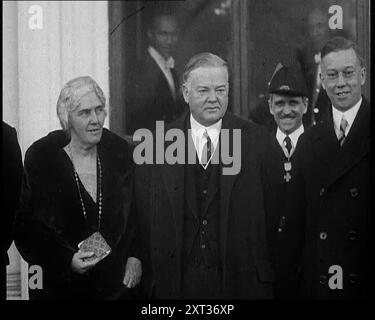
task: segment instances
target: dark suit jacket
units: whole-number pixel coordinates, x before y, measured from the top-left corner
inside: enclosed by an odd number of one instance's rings
[[[322,122],[315,127],[305,132],[300,141],[298,150],[296,154],[298,167],[296,188],[293,193],[300,200],[292,204],[299,204],[297,210],[306,210],[306,243],[300,268],[301,282],[301,295],[305,297],[322,299],[359,298],[368,297],[373,279],[373,263],[372,258],[373,252],[370,240],[373,233],[372,224],[373,220],[370,205],[370,105],[363,96],[363,101],[353,124],[343,146],[340,147],[334,130],[331,110],[327,112]],[[328,285],[331,274],[327,274],[331,265],[341,265],[343,272],[343,290],[331,290]]]
[[[128,105],[127,132],[132,135],[136,129],[145,128],[151,130],[155,130],[155,121],[164,121],[167,123],[175,120],[183,113],[184,105],[179,90],[179,82],[174,70],[170,69],[175,82],[176,94],[176,102],[173,98],[166,78],[164,74],[152,57],[147,51],[143,58],[138,62],[134,72],[134,77],[135,81],[129,95]]]
[[[291,202],[295,201],[295,197],[290,194],[289,190],[294,182],[294,175],[296,163],[294,155],[298,148],[299,144],[297,144],[296,149],[291,158],[292,167],[291,174],[292,179],[287,182],[284,178],[285,173],[284,164],[287,160],[282,149],[278,143],[274,133],[274,139],[278,146],[276,152],[270,156],[276,158],[278,163],[277,174],[274,178],[277,188],[272,201],[276,204],[278,208],[273,210],[268,210],[267,223],[268,237],[276,275],[275,294],[276,299],[293,299],[297,297],[297,280],[296,275],[301,256],[302,249],[304,244],[304,215],[302,211],[289,211],[287,205]]]
[[[18,143],[16,130],[3,122],[3,129],[2,166],[2,187],[3,205],[2,209],[1,236],[0,266],[5,266],[9,264],[9,259],[7,252],[13,240],[12,228],[16,210],[18,206],[21,187],[23,169],[21,151]]]
[[[236,175],[220,175],[220,205],[218,237],[219,241],[219,252],[223,274],[222,283],[223,292],[221,296],[231,299],[255,299],[272,297],[274,273],[270,263],[270,259],[266,237],[266,228],[265,221],[266,201],[265,190],[270,190],[268,183],[272,168],[268,163],[269,159],[266,155],[272,144],[272,138],[267,131],[259,126],[239,118],[227,112],[223,119],[222,128],[232,129],[236,128],[241,130],[241,172]],[[166,163],[158,165],[141,165],[136,167],[136,178],[135,187],[137,212],[142,217],[143,233],[147,236],[150,249],[149,255],[151,271],[150,289],[155,298],[177,299],[181,297],[182,248],[185,194],[185,165],[181,164],[170,165]],[[176,128],[184,131],[190,114],[186,114],[165,129]]]
[[[71,161],[62,148],[70,141],[62,130],[54,131],[36,142],[27,150],[25,158],[25,173],[23,182],[20,207],[15,222],[15,243],[23,258],[31,265],[36,264],[43,268],[43,290],[30,290],[30,294],[36,293],[35,298],[60,299],[73,299],[102,298],[111,296],[117,290],[121,290],[125,264],[129,256],[139,257],[137,249],[137,225],[132,207],[133,167],[129,146],[123,139],[103,128],[103,135],[98,147],[102,169],[102,215],[100,231],[113,250],[110,254],[85,275],[79,275],[71,272],[71,261],[74,253],[78,251],[78,244],[93,232],[88,229],[82,210]]]

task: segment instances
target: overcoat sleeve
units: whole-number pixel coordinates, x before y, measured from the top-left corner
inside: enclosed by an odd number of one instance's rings
[[[6,253],[10,246],[13,240],[12,227],[15,215],[19,202],[23,170],[21,151],[17,139],[17,134],[15,129],[4,123],[3,124],[3,182],[2,189],[4,198],[3,215],[3,219],[1,225],[1,253],[5,255],[2,259],[4,258],[5,263],[7,264],[8,260]]]
[[[38,208],[43,205],[39,194],[37,186],[40,181],[39,179],[42,169],[33,162],[34,155],[31,147],[27,152],[25,158],[25,168],[23,177],[20,201],[20,206],[17,212],[14,227],[15,243],[23,258],[30,264],[42,265],[47,269],[49,273],[57,277],[61,277],[65,278],[70,276],[71,262],[73,256],[76,250],[69,245],[56,231],[52,229],[43,216],[38,214]]]

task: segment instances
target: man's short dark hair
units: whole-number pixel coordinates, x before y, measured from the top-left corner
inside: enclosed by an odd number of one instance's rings
[[[153,13],[149,15],[148,20],[147,24],[146,22],[147,30],[150,31],[154,31],[157,21],[162,17],[168,16],[171,17],[177,21],[177,19],[172,9],[168,8],[157,8],[159,9],[155,9]]]
[[[363,67],[364,65],[364,61],[359,51],[359,47],[358,46],[353,40],[340,36],[331,39],[325,44],[321,51],[321,59],[322,59],[327,55],[332,52],[335,52],[344,50],[353,49],[360,63],[360,66]]]

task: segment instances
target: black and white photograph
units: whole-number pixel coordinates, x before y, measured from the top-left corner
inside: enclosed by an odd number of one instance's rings
[[[0,284],[1,300],[120,300],[140,319],[146,315],[154,318],[190,316],[235,318],[244,301],[369,300],[374,284],[373,238],[374,234],[370,187],[371,29],[370,0],[187,0],[183,1],[3,1],[3,86],[1,267]]]

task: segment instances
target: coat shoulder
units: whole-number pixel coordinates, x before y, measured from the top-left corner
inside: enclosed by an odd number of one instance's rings
[[[235,128],[234,129],[238,128],[245,131],[245,132],[249,132],[255,134],[263,134],[268,133],[267,129],[262,125],[258,124],[251,120],[247,120],[235,115],[231,113],[226,114],[227,120],[231,127]],[[224,120],[225,122],[225,117]]]
[[[3,135],[4,139],[5,137],[7,138],[15,135],[13,134],[16,134],[16,129],[9,125],[3,121]]]
[[[8,150],[8,148],[10,149],[14,144],[18,143],[17,138],[17,133],[16,129],[4,122],[3,123],[3,128],[2,132],[3,136],[2,138],[3,144],[3,150]]]
[[[272,143],[273,138],[271,134],[267,129],[265,126],[256,123],[251,120],[247,120],[240,118],[237,116],[233,116],[233,118],[236,124],[235,127],[241,129],[241,135],[246,139],[257,142],[258,144],[266,146],[265,145],[265,143]]]
[[[39,139],[32,144],[27,150],[25,156],[25,163],[30,161],[48,159],[58,148],[62,147],[67,144],[69,140],[66,134],[61,130],[56,130],[51,132],[47,135]]]
[[[125,153],[125,154],[129,152],[131,148],[128,142],[124,139],[123,138],[107,129],[103,128],[103,134],[102,139],[100,143],[102,143],[113,150],[121,153]]]

